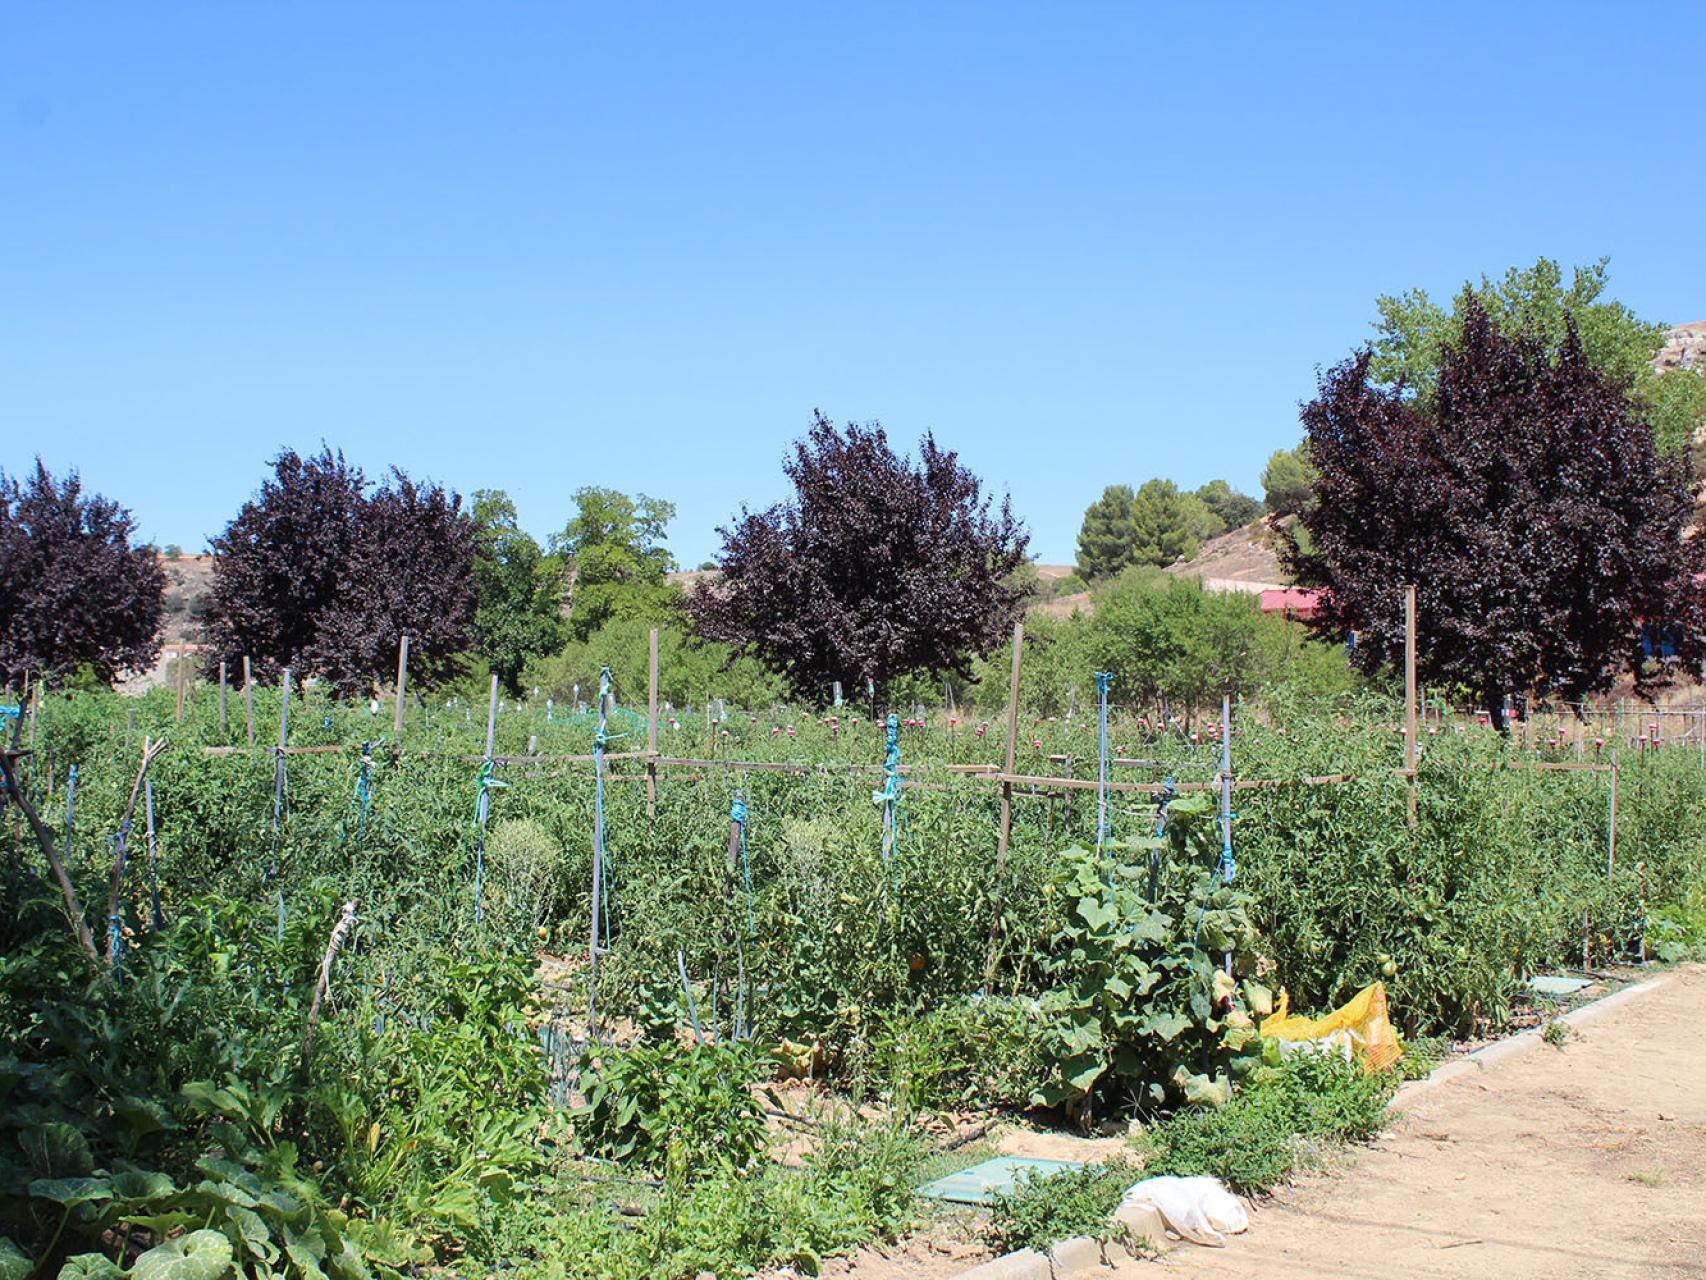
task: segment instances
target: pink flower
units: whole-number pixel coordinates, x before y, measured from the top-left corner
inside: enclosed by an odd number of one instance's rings
[[[1043,744],[1040,739],[1033,739],[1033,747],[1037,749],[1041,749]]]

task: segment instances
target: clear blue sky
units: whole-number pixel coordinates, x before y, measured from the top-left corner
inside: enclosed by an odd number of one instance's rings
[[[1706,319],[1701,43],[1679,11],[1607,4],[1209,6],[1112,4],[747,5],[355,4],[8,4],[0,18],[0,468],[21,470],[36,454],[134,508],[146,537],[199,549],[255,487],[278,447],[334,443],[374,474],[392,463],[459,489],[507,488],[535,533],[562,526],[575,487],[600,483],[677,502],[672,548],[688,566],[714,552],[716,524],[784,495],[778,463],[817,405],[837,419],[881,420],[906,447],[928,428],[1014,501],[1044,562],[1070,560],[1083,507],[1108,483],[1162,474],[1191,485],[1220,474],[1252,491],[1267,454],[1293,442],[1315,370],[1366,338],[1376,295],[1418,285],[1444,295],[1468,276],[1551,255],[1568,264],[1610,254],[1613,291],[1649,319]]]

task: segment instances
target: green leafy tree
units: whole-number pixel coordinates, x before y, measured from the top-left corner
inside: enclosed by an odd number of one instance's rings
[[[1312,504],[1316,472],[1310,461],[1307,440],[1294,449],[1281,449],[1273,453],[1261,475],[1266,509],[1271,514],[1281,516],[1300,514]]]
[[[1132,539],[1129,563],[1165,566],[1193,555],[1208,530],[1215,527],[1214,518],[1204,505],[1190,495],[1181,492],[1173,481],[1156,478],[1147,482],[1136,491],[1131,510]]]
[[[1237,529],[1252,522],[1263,514],[1262,504],[1248,495],[1235,489],[1225,479],[1214,479],[1194,490],[1194,496],[1221,521],[1224,529]]]
[[[1531,268],[1511,268],[1497,282],[1484,276],[1478,285],[1466,282],[1448,313],[1420,289],[1377,299],[1380,318],[1368,372],[1375,383],[1403,387],[1425,414],[1431,411],[1447,349],[1458,343],[1463,333],[1466,300],[1473,299],[1502,333],[1538,344],[1547,358],[1555,361],[1565,346],[1572,325],[1589,364],[1625,393],[1640,416],[1650,425],[1661,453],[1683,451],[1706,415],[1706,373],[1678,368],[1660,376],[1651,363],[1666,340],[1666,325],[1642,321],[1626,305],[1604,296],[1608,285],[1607,259],[1574,270],[1567,285],[1558,262],[1541,257]]]
[[[530,661],[524,670],[522,684],[528,688],[537,687],[560,703],[568,704],[577,685],[584,700],[596,689],[601,668],[610,667],[619,701],[628,705],[643,706],[648,683],[649,631],[655,625],[659,630],[659,698],[680,707],[702,707],[708,698],[722,698],[731,706],[762,707],[786,698],[787,684],[754,657],[738,655],[729,646],[694,635],[680,617],[661,625],[654,619],[618,617],[607,622],[583,640],[572,640],[559,651]]]
[[[672,616],[681,594],[665,578],[676,565],[664,544],[668,525],[676,514],[674,504],[642,495],[630,496],[609,488],[585,487],[573,494],[578,510],[563,531],[553,539],[553,547],[569,562],[572,580],[569,630],[573,639],[583,641],[607,621],[614,618],[638,618],[664,622]]]
[[[1078,538],[1077,567],[1080,575],[1086,579],[1096,579],[1117,573],[1130,562],[1133,535],[1132,520],[1133,490],[1128,484],[1107,486],[1100,498],[1086,510]]]
[[[558,557],[545,555],[536,540],[520,528],[515,505],[502,490],[478,490],[473,496],[474,572],[479,598],[474,622],[475,647],[510,694],[518,693],[521,669],[532,658],[559,650],[568,636],[562,612],[564,566]]]

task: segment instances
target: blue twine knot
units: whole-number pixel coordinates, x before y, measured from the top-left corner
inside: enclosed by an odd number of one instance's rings
[[[738,791],[733,798],[730,810],[730,820],[744,828],[747,815],[745,801]]]

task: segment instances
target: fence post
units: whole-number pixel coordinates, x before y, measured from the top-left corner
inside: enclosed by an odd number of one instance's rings
[[[220,665],[219,719],[221,738],[225,736],[228,725],[227,690],[227,662],[221,658]]]
[[[998,841],[995,874],[996,889],[994,899],[995,912],[986,958],[985,981],[986,989],[992,979],[996,960],[1004,901],[1001,888],[1011,831],[1012,789],[1010,778],[1016,767],[1016,748],[1024,624],[1022,619],[1014,624],[1012,643],[1013,652],[1011,665]]]
[[[1406,720],[1405,768],[1407,783],[1407,824],[1412,831],[1417,826],[1418,808],[1417,783],[1417,720],[1416,707],[1417,689],[1416,666],[1416,585],[1404,585]]]
[[[1617,835],[1618,785],[1620,772],[1619,751],[1613,750],[1610,778],[1609,813],[1608,822],[1608,862],[1607,866],[1608,888],[1614,873]]]
[[[400,638],[399,646],[394,715],[394,741],[400,742],[402,734],[409,640],[405,632]]]
[[[648,697],[646,782],[647,812],[649,818],[656,816],[657,786],[657,733],[659,678],[659,630],[651,627],[649,634],[649,646]]]
[[[255,743],[254,710],[253,705],[253,687],[250,657],[245,654],[243,658],[243,674],[247,740],[249,746],[253,747]]]
[[[185,702],[185,673],[186,645],[184,641],[180,640],[178,648],[176,675],[176,701],[175,720],[180,723],[184,720]]]

